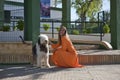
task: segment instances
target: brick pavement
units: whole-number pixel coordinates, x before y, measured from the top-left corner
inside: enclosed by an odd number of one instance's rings
[[[81,68],[57,68],[53,66],[49,69],[42,69],[34,67],[33,67],[30,65],[0,65],[0,80],[120,80],[120,64],[112,64],[110,65],[85,65],[85,67]]]
[[[110,64],[108,65],[85,65],[85,67],[81,68],[58,68],[54,66],[50,67],[52,68],[46,69],[42,69],[35,67],[34,67],[30,65],[0,65],[0,80],[120,80],[120,64]],[[84,51],[79,51],[83,54],[96,54],[96,50],[82,50]],[[108,53],[118,54],[120,53],[120,50],[110,50],[112,51],[108,51]],[[101,54],[106,53],[107,55],[107,52],[101,51],[100,49],[99,54]]]

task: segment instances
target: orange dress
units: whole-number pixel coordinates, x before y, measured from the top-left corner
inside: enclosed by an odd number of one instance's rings
[[[72,68],[77,67],[81,67],[83,66],[79,64],[78,59],[77,53],[72,43],[68,37],[64,36],[61,37],[62,40],[61,47],[59,46],[61,45],[57,44],[53,44],[51,45],[53,49],[59,47],[61,48],[58,48],[53,54],[52,57],[51,57],[54,64],[59,67],[71,67]]]

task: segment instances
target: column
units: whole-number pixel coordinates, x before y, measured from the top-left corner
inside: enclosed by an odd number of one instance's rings
[[[4,0],[0,0],[0,28],[3,27],[4,21]]]
[[[68,29],[70,27],[70,23],[66,23],[67,20],[68,22],[71,21],[71,0],[62,0],[62,17],[63,25],[65,25]]]
[[[114,49],[120,49],[120,14],[119,16],[120,12],[120,0],[110,0],[111,2],[110,1],[111,9],[111,22],[110,20],[111,25],[110,23],[111,29],[111,45],[112,45]]]
[[[24,30],[24,39],[27,41],[32,41],[33,45],[34,45],[38,38],[39,32],[40,34],[40,0],[24,0],[24,21],[25,25]]]

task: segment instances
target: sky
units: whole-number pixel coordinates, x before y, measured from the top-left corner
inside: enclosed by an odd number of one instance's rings
[[[103,5],[102,10],[106,10],[110,11],[110,2],[107,0],[103,0]]]

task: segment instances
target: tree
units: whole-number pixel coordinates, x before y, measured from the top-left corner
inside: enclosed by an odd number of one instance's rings
[[[101,9],[102,5],[102,0],[74,0],[76,1],[72,2],[72,6],[76,9],[76,12],[80,18],[80,20],[83,21],[81,22],[86,21],[86,17],[89,17],[90,18],[96,15],[97,12]]]

